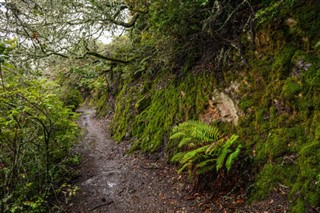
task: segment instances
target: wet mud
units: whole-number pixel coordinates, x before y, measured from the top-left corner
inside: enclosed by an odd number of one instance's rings
[[[109,124],[109,119],[100,120],[95,118],[95,111],[91,109],[79,109],[82,114],[78,124],[84,129],[84,137],[74,150],[83,156],[81,167],[79,172],[80,176],[75,185],[80,188],[79,193],[68,203],[68,212],[107,212],[111,213],[130,212],[166,212],[187,209],[184,205],[179,205],[175,198],[181,198],[181,189],[185,186],[179,182],[174,168],[167,167],[166,162],[162,160],[149,158],[138,154],[134,155],[125,154],[130,145],[125,142],[117,144],[112,140],[108,130]]]

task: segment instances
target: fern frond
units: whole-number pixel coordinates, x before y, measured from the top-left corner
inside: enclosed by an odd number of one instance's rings
[[[239,136],[238,135],[234,135],[234,134],[223,144],[223,149],[225,146],[227,150],[236,140],[237,140]]]
[[[219,146],[223,143],[224,143],[224,138],[223,138],[219,139],[220,140],[214,142],[210,145],[206,151],[206,154],[212,154],[213,152],[218,150]]]
[[[194,121],[187,121],[182,123],[181,123],[173,128],[172,132],[174,133],[177,132],[183,131],[185,130],[189,130],[190,128],[190,127],[194,126]]]
[[[192,138],[190,137],[186,137],[184,138],[180,141],[180,142],[178,146],[180,149],[182,147],[192,140]]]
[[[216,127],[212,126],[209,125],[199,121],[195,121],[193,122],[192,131],[192,136],[198,139],[208,141],[213,141],[220,137],[220,132]]]
[[[174,139],[180,138],[186,136],[186,133],[184,132],[179,131],[181,132],[176,132],[171,135],[169,139],[171,140]]]
[[[204,123],[200,121],[197,121],[192,120],[181,123],[177,126],[173,127],[172,134],[170,138],[171,139],[182,137],[185,135],[191,136],[195,139],[205,142],[217,140],[221,135],[220,131],[215,127]]]
[[[238,146],[234,152],[229,155],[226,161],[226,164],[225,164],[228,172],[231,168],[235,159],[237,158],[240,153],[240,151],[242,147],[241,143],[239,146],[238,144]]]
[[[237,140],[238,136],[236,135],[232,135],[222,146],[218,157],[217,160],[216,165],[216,169],[217,171],[221,169],[224,163],[226,157],[229,151],[230,146]]]
[[[195,166],[196,168],[200,169],[208,165],[209,164],[214,164],[216,159],[210,158],[210,159],[203,161],[202,161]]]
[[[214,126],[209,125],[199,121],[190,120],[175,126],[170,137],[173,147],[178,150],[187,146],[189,151],[183,152],[179,152],[172,157],[171,162],[178,162],[180,165],[179,173],[185,170],[188,170],[189,175],[199,174],[216,169],[217,171],[225,165],[229,171],[234,161],[239,155],[241,146],[240,145],[228,156],[231,151],[230,148],[239,136],[233,135],[226,141],[225,139],[218,129]]]
[[[180,162],[183,157],[185,154],[186,153],[180,152],[178,153],[177,153],[171,158],[171,162]]]
[[[196,172],[198,174],[202,174],[207,172],[210,171],[214,170],[215,166],[215,164],[209,164],[207,165],[197,169]]]
[[[228,149],[222,149],[222,153],[220,153],[217,159],[216,165],[216,169],[217,171],[221,169],[223,165],[224,161],[228,151]]]
[[[188,162],[186,163],[181,167],[180,168],[177,172],[177,173],[181,173],[183,171],[187,168],[189,170],[193,170],[191,169],[192,165],[192,162]]]
[[[207,149],[208,145],[206,146],[200,147],[194,150],[193,150],[186,152],[180,162],[183,164],[191,160],[193,161],[197,155],[202,155],[205,151]]]
[[[206,125],[208,126],[207,133],[208,131],[208,135],[209,137],[214,139],[215,140],[216,140],[222,136],[222,135],[218,129],[219,128],[214,127],[216,126]]]
[[[203,131],[202,129],[198,129],[200,128],[193,126],[195,127],[191,128],[191,135],[192,137],[202,141],[206,140],[207,141],[209,139]]]

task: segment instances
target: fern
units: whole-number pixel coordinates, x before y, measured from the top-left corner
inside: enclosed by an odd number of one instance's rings
[[[177,132],[173,134],[170,136],[170,139],[176,139],[186,136],[186,133],[182,132]]]
[[[228,172],[231,168],[233,164],[233,161],[237,158],[240,153],[240,151],[242,147],[241,143],[240,145],[238,145],[235,151],[229,155],[226,161],[226,165],[225,163],[227,170]]]
[[[189,169],[187,170],[192,170],[189,168],[192,166],[192,162],[188,162],[184,164],[183,163],[183,167],[182,165],[179,170],[176,172],[180,173],[187,168]],[[190,175],[190,171],[189,172]]]
[[[180,152],[176,154],[171,158],[172,163],[173,162],[180,162],[183,157],[185,154],[185,153]]]
[[[206,151],[206,154],[210,154],[217,150],[225,141],[225,140],[226,139],[222,138],[217,141],[211,144]]]
[[[220,150],[221,150],[217,159],[216,165],[216,169],[217,171],[222,168],[223,165],[226,157],[227,155],[230,151],[230,149],[229,149],[232,144],[237,140],[238,136],[234,135],[232,135],[231,138],[228,139],[222,146]]]
[[[217,159],[213,158],[212,158],[202,161],[195,166],[197,170],[198,175],[199,174],[203,173],[207,171],[208,167],[211,167],[209,168],[213,167],[212,169],[214,168],[215,160]]]
[[[170,139],[175,141],[174,148],[180,151],[173,156],[171,160],[172,162],[176,162],[180,164],[180,168],[177,173],[187,170],[189,175],[196,174],[201,174],[216,169],[217,172],[225,166],[228,171],[229,171],[234,161],[240,153],[241,145],[239,145],[233,152],[232,146],[239,136],[233,134],[227,141],[225,138],[216,127],[204,123],[199,121],[188,121],[177,125],[179,126],[174,127]]]
[[[204,123],[199,121],[195,121],[191,120],[180,124],[177,126],[173,128],[172,134],[170,137],[170,139],[180,138],[185,136],[188,135],[188,137],[191,137],[196,140],[201,141],[211,141],[215,140],[221,136],[220,132],[216,127],[208,125]]]
[[[204,155],[203,154],[207,148],[207,146],[202,146],[204,147],[197,148],[197,149],[186,152],[180,162],[183,164],[191,160],[193,161],[194,159],[200,155]]]
[[[178,146],[180,149],[182,147],[192,140],[192,137],[187,137],[183,138],[180,142]]]

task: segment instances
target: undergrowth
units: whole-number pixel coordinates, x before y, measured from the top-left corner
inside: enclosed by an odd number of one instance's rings
[[[226,168],[228,172],[232,166],[234,161],[239,156],[242,145],[240,143],[237,147],[232,147],[238,138],[238,135],[233,135],[229,138],[222,135],[218,129],[214,126],[206,124],[200,121],[189,120],[174,127],[170,137],[171,145],[178,152],[172,157],[171,161],[179,163],[181,168],[177,172],[179,173],[186,169],[191,177],[192,176],[210,172],[214,170],[217,174],[220,169]]]

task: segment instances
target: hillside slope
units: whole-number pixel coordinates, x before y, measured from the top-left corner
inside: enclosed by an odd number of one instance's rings
[[[129,38],[129,42],[118,42],[115,52],[130,51],[135,57],[132,63],[124,65],[114,65],[105,78],[110,82],[108,97],[114,101],[114,117],[111,125],[113,137],[119,142],[125,138],[132,141],[131,150],[140,150],[144,152],[164,152],[169,160],[180,148],[173,146],[169,138],[172,128],[182,122],[190,120],[198,120],[216,125],[228,138],[233,134],[240,136],[237,143],[242,145],[241,155],[230,171],[209,172],[203,175],[194,174],[199,180],[218,179],[224,173],[230,178],[235,175],[239,181],[234,186],[241,182],[253,199],[262,199],[275,190],[285,193],[292,204],[291,212],[304,212],[311,209],[319,209],[320,203],[320,90],[320,33],[320,9],[316,0],[295,1],[295,0],[251,2],[243,1],[200,1],[176,1],[159,1],[149,5],[149,12],[139,19]]]

